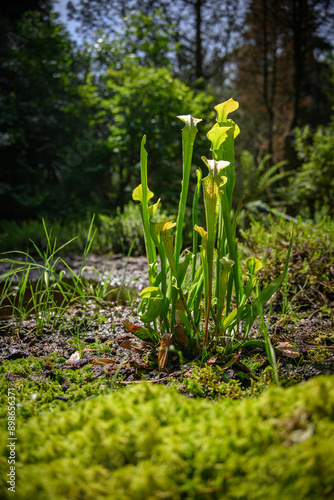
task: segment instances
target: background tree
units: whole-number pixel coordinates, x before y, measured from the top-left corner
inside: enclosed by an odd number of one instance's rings
[[[173,172],[180,166],[174,159],[180,156],[182,123],[176,118],[176,114],[206,114],[212,98],[210,93],[196,92],[173,76],[168,68],[158,67],[159,63],[167,63],[166,51],[170,52],[168,39],[163,30],[154,30],[150,16],[131,16],[123,33],[111,43],[101,37],[92,45],[78,51],[61,24],[51,14],[38,12],[27,12],[17,25],[14,33],[21,43],[10,45],[7,59],[0,62],[3,73],[0,97],[3,112],[0,119],[0,146],[2,158],[0,191],[3,208],[1,212],[2,218],[24,219],[42,216],[70,218],[79,218],[85,213],[110,212],[130,200],[132,188],[138,183],[138,167],[140,144],[143,133],[147,133],[153,175],[151,183],[158,195],[168,183],[168,188],[173,188]],[[134,44],[139,32],[143,33],[139,45]],[[168,200],[174,199],[170,191]],[[132,44],[136,50],[129,52]]]
[[[190,114],[199,117],[213,116],[212,110],[214,98],[210,92],[194,90],[188,85],[174,77],[169,69],[139,65],[136,59],[124,58],[120,68],[115,64],[99,75],[88,79],[85,88],[85,98],[92,106],[96,106],[96,112],[91,120],[91,129],[103,131],[99,144],[102,156],[109,156],[109,168],[105,171],[107,176],[104,180],[104,186],[109,185],[109,191],[105,190],[109,207],[122,206],[130,200],[132,191],[137,184],[140,177],[139,152],[142,135],[147,134],[148,165],[150,187],[158,197],[162,197],[167,204],[178,203],[180,172],[182,171],[181,136],[182,123],[176,115]],[[205,151],[205,131],[211,124],[207,123],[202,126],[203,133],[197,142],[197,164],[201,164],[200,157]]]
[[[50,10],[51,3],[30,2],[37,10],[22,14],[21,2],[17,11],[9,7],[9,15],[0,10],[0,22],[4,28],[0,57],[0,99],[3,111],[0,118],[1,182],[2,217],[19,219],[41,216],[80,218],[84,212],[110,212],[130,200],[132,188],[138,183],[139,149],[142,134],[147,134],[151,177],[150,184],[157,196],[165,196],[169,203],[177,200],[181,144],[180,123],[175,115],[190,113],[199,117],[211,116],[213,87],[218,100],[231,97],[230,89],[232,85],[237,89],[232,95],[239,100],[242,134],[239,141],[251,154],[259,153],[255,166],[268,151],[274,164],[283,158],[284,140],[296,125],[326,123],[330,107],[329,64],[325,56],[330,49],[329,26],[333,26],[329,2],[325,0],[299,0],[276,2],[272,0],[252,0],[249,5],[243,42],[238,58],[231,58],[238,44],[237,33],[244,13],[228,0],[216,4],[211,0],[143,0],[140,13],[134,0],[93,0],[89,2],[82,0],[72,14],[81,19],[86,31],[104,27],[108,32],[98,31],[77,46]],[[201,123],[196,152],[204,154],[205,126]]]
[[[0,2],[0,55],[2,56],[6,50],[10,47],[11,44],[16,43],[23,40],[24,34],[15,33],[16,23],[21,19],[25,12],[30,11],[37,11],[49,14],[52,6],[52,0],[18,0],[14,2],[6,2],[4,1]],[[25,35],[29,35],[27,32]]]
[[[26,13],[13,29],[7,58],[0,61],[1,71],[0,97],[2,105],[2,111],[0,119],[0,147],[3,160],[0,167],[1,177],[2,217],[10,218],[31,217],[52,212],[61,214],[67,212],[75,189],[86,182],[85,176],[77,177],[72,184],[70,180],[75,166],[71,161],[62,164],[61,160],[65,155],[69,156],[75,143],[88,126],[87,109],[82,99],[80,90],[84,68],[83,62],[75,56],[73,47],[65,30],[53,17],[43,12],[34,11]]]
[[[229,54],[233,51],[238,41],[237,36],[242,23],[243,13],[241,0],[232,1],[226,0],[218,2],[211,0],[144,0],[139,4],[133,0],[81,0],[77,5],[69,1],[68,6],[71,18],[80,22],[84,31],[88,34],[100,29],[113,37],[118,28],[118,23],[115,19],[125,18],[135,12],[141,11],[145,15],[152,15],[157,11],[164,14],[167,25],[175,27],[170,40],[179,47],[176,57],[172,59],[174,71],[178,77],[189,82],[201,80],[216,82],[226,77],[225,72]]]
[[[262,157],[265,152],[273,155],[273,161],[281,160],[284,152],[285,137],[297,126],[312,120],[318,123],[329,119],[330,97],[328,82],[330,70],[322,56],[331,49],[329,26],[334,27],[331,5],[327,0],[298,0],[277,2],[273,0],[252,0],[246,15],[246,28],[244,32],[244,43],[236,59],[236,86],[240,95],[240,103],[248,119],[252,116],[249,129],[257,132],[248,134],[249,144],[244,145],[249,149],[257,151]]]
[[[116,30],[111,34],[100,29],[91,36],[89,40],[86,40],[81,48],[81,52],[89,59],[91,71],[97,75],[109,68],[122,69],[124,62],[131,62],[144,66],[161,68],[159,67],[170,68],[172,65],[172,60],[176,58],[177,46],[172,41],[174,32],[174,28],[167,23],[165,15],[160,11],[156,11],[153,15],[149,14],[146,15],[140,12],[131,13],[127,16],[119,19]]]

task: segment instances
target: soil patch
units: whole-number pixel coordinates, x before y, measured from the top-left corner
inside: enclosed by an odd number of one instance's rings
[[[100,303],[91,299],[85,306],[73,305],[67,312],[61,329],[54,331],[52,323],[46,325],[42,334],[36,334],[36,321],[32,318],[22,322],[19,332],[15,330],[13,323],[10,318],[1,318],[1,333],[0,362],[31,357],[52,360],[56,363],[37,376],[46,379],[54,377],[54,367],[65,372],[69,370],[81,370],[86,366],[91,367],[87,383],[97,379],[115,382],[115,376],[121,385],[144,380],[162,383],[176,379],[182,381],[190,379],[197,368],[194,360],[182,359],[177,350],[169,354],[165,370],[160,373],[157,367],[159,345],[141,341],[135,334],[135,326],[141,325],[137,312],[139,301],[136,294],[147,285],[147,262],[145,257],[134,257],[126,258],[120,255],[109,257],[89,255],[84,265],[83,277],[94,282],[108,278],[110,286],[118,290],[122,287],[132,290],[132,295],[120,295],[116,293],[108,302]],[[271,315],[269,333],[278,358],[280,378],[283,385],[291,385],[318,375],[334,373],[334,331],[333,318],[314,303],[304,312],[294,316],[292,321],[290,316]],[[232,362],[215,355],[207,362],[211,372],[207,375],[211,382],[197,374],[197,386],[180,383],[179,387],[188,394],[220,396],[214,387],[222,382],[235,381],[243,388],[250,389],[261,377],[268,366],[268,362],[264,347],[244,348],[239,357]],[[65,260],[75,272],[79,273],[82,265],[81,258],[74,255]],[[256,325],[251,332],[252,339],[263,340]],[[0,273],[7,271],[8,265],[1,264]]]

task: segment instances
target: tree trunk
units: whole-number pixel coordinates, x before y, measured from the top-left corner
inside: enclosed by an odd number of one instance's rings
[[[195,76],[197,80],[203,77],[203,58],[202,35],[202,15],[201,10],[202,4],[202,0],[196,0],[195,3],[196,29],[196,38],[195,61]]]

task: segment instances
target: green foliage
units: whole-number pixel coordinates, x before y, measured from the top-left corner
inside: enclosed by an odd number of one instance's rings
[[[12,325],[13,331],[19,332],[22,322],[32,316],[34,317],[36,333],[42,334],[45,326],[51,324],[52,329],[62,328],[68,320],[66,313],[73,303],[80,303],[85,304],[89,298],[101,303],[115,290],[110,290],[107,278],[104,284],[99,283],[95,289],[82,276],[85,266],[85,261],[90,250],[97,230],[93,230],[94,216],[89,227],[83,252],[80,270],[75,272],[59,254],[71,241],[57,247],[57,240],[52,238],[52,230],[48,231],[43,219],[43,226],[45,233],[46,249],[42,250],[32,241],[35,251],[35,257],[25,252],[15,251],[13,256],[1,258],[0,261],[11,266],[9,270],[0,276],[1,292],[0,305],[5,315],[12,316]],[[101,277],[101,273],[95,269],[97,276]]]
[[[334,288],[332,268],[334,259],[334,221],[329,218],[324,218],[320,224],[315,224],[311,222],[305,223],[300,217],[294,227],[294,233],[288,277],[288,285],[286,289],[289,301],[294,300],[295,304],[304,308],[308,308],[316,302],[321,307],[326,305],[326,299],[331,308],[333,298]],[[283,270],[283,263],[289,238],[291,223],[284,219],[269,215],[261,220],[252,220],[249,229],[241,232],[243,242],[240,246],[240,251],[246,256],[254,254],[263,261],[266,270],[265,274],[259,271],[264,285],[277,277]],[[303,290],[307,281],[307,288],[311,287],[311,297]],[[284,306],[284,296],[282,306]]]
[[[149,271],[149,285],[140,294],[142,299],[139,310],[143,322],[153,327],[155,336],[169,332],[178,340],[177,326],[189,340],[182,342],[181,347],[197,348],[203,339],[203,346],[219,342],[229,350],[238,348],[247,337],[256,317],[263,314],[263,308],[280,286],[287,275],[291,246],[290,242],[282,274],[260,291],[257,285],[259,272],[263,265],[257,258],[249,258],[246,263],[246,278],[243,284],[242,270],[236,237],[236,225],[240,207],[231,221],[232,199],[235,184],[234,139],[239,133],[239,127],[227,116],[238,108],[238,103],[232,99],[216,106],[217,122],[206,135],[211,142],[212,160],[202,157],[209,174],[202,179],[201,171],[197,170],[197,186],[195,191],[193,207],[193,231],[201,235],[200,262],[196,272],[197,258],[197,240],[193,238],[194,250],[181,253],[183,225],[189,182],[194,141],[197,133],[197,125],[201,120],[190,115],[178,116],[185,124],[182,132],[183,150],[183,172],[179,208],[176,221],[154,222],[154,216],[161,199],[149,206],[154,195],[148,186],[147,152],[145,148],[146,135],[141,142],[141,184],[134,189],[132,196],[140,205]],[[203,188],[206,229],[196,224],[200,183]],[[265,337],[267,352],[272,354],[269,358],[273,367],[276,366],[269,338]],[[191,282],[188,286],[185,279],[190,266],[192,270]],[[201,331],[202,312],[204,319],[204,335]],[[175,245],[172,230],[176,225]]]
[[[296,137],[295,148],[302,165],[291,179],[287,198],[301,216],[320,221],[322,217],[327,215],[334,216],[334,211],[334,116],[327,127],[321,126],[313,133],[308,125],[302,129],[296,128]]]
[[[98,82],[88,78],[84,91],[86,100],[98,109],[92,120],[92,128],[101,129],[103,137],[100,142],[100,155],[110,157],[109,176],[107,180],[109,187],[109,205],[122,206],[130,200],[132,190],[136,184],[140,169],[138,147],[145,132],[152,145],[149,162],[150,184],[158,196],[166,196],[166,202],[175,204],[178,194],[178,172],[182,165],[177,160],[181,146],[176,134],[178,122],[174,109],[179,109],[181,113],[187,113],[191,107],[195,112],[207,114],[212,100],[211,92],[195,92],[189,86],[175,78],[169,69],[138,66],[134,61],[123,61],[122,68],[110,67]]]
[[[98,214],[94,221],[94,229],[96,233],[91,248],[92,253],[122,253],[126,256],[132,247],[132,255],[141,255],[145,254],[144,238],[142,232],[139,207],[129,203],[122,209],[118,207],[115,215]],[[24,251],[30,254],[35,254],[36,250],[31,240],[32,235],[35,245],[45,252],[47,245],[44,228],[41,220],[29,220],[18,223],[14,221],[1,221],[0,226],[0,252],[10,252],[14,249]],[[92,219],[86,216],[76,221],[69,220],[65,222],[58,219],[52,221],[47,219],[46,226],[52,229],[52,234],[60,247],[71,240],[64,250],[59,253],[63,256],[68,252],[82,254],[86,242],[87,234]],[[160,221],[168,217],[167,212],[160,210],[156,215],[156,220]]]
[[[64,411],[59,410],[29,419],[26,423],[20,421],[16,431],[17,441],[16,486],[15,496],[18,500],[28,498],[58,500],[65,498],[98,500],[112,498],[116,500],[173,498],[242,499],[254,500],[269,498],[273,500],[302,498],[306,500],[331,498],[334,494],[334,460],[333,449],[334,391],[331,377],[318,377],[304,384],[287,389],[271,389],[258,399],[232,402],[228,400],[213,402],[186,398],[170,389],[146,384],[78,404],[75,408]],[[5,480],[8,469],[7,427],[5,421],[1,427],[1,498],[12,498]]]
[[[152,14],[145,14],[139,11],[130,11],[127,16],[120,18],[117,27],[117,31],[110,40],[108,34],[101,30],[96,33],[94,43],[86,43],[86,53],[92,61],[92,66],[104,71],[110,67],[121,69],[126,62],[130,62],[147,67],[170,67],[171,61],[177,49],[177,44],[171,40],[175,34],[174,27],[167,22],[166,15],[159,9]]]
[[[244,203],[248,211],[255,211],[257,205],[261,202],[268,202],[272,205],[276,205],[278,196],[277,189],[278,183],[283,179],[291,174],[291,172],[286,172],[282,169],[288,162],[282,161],[270,167],[271,155],[267,155],[257,164],[253,154],[246,150],[241,153],[240,162],[240,172],[236,184],[236,192],[240,198],[243,194],[245,197]]]
[[[144,236],[143,234],[139,207],[131,203],[125,205],[122,212],[119,207],[115,216],[108,216],[101,214],[98,215],[98,228],[96,238],[92,246],[92,251],[100,251],[127,254],[132,247],[132,254],[139,255],[145,255],[145,249]],[[162,221],[168,217],[167,212],[159,210],[156,215],[156,221]]]
[[[34,219],[18,222],[13,220],[1,221],[0,226],[0,252],[10,252],[16,250],[24,251],[30,254],[35,254],[36,250],[31,240],[32,236],[36,246],[44,252],[47,247],[47,241],[45,237],[45,230],[41,220]],[[79,221],[71,221],[69,220],[65,223],[59,219],[52,221],[46,218],[46,226],[52,229],[53,237],[57,238],[58,245],[62,246],[66,243],[72,240],[66,251],[82,253],[84,248],[91,219],[90,217],[84,217]],[[94,248],[97,250],[104,251],[102,244]]]
[[[176,119],[172,110],[184,108],[185,113],[191,107],[205,114],[212,99],[210,92],[197,92],[175,78],[169,69],[163,68],[170,50],[169,36],[170,28],[161,12],[153,16],[131,14],[124,22],[124,28],[111,43],[101,34],[93,48],[78,50],[71,41],[67,32],[54,16],[29,11],[20,21],[12,34],[17,43],[10,42],[6,52],[6,58],[0,58],[0,100],[3,104],[0,126],[0,148],[2,157],[0,191],[3,206],[2,219],[28,220],[37,217],[72,219],[77,220],[93,212],[108,213],[129,201],[138,167],[138,147],[144,130],[161,145],[152,155],[152,183],[159,187],[164,181],[166,171],[170,174],[171,200],[173,203],[173,172],[169,171],[169,158],[176,156],[180,143],[175,138]],[[170,133],[165,133],[172,122]]]
[[[37,215],[54,213],[70,215],[70,207],[73,215],[78,208],[80,194],[85,189],[86,211],[90,202],[89,191],[94,185],[88,181],[81,163],[81,176],[77,176],[82,157],[74,150],[88,128],[88,109],[81,96],[80,89],[81,80],[79,76],[84,70],[84,61],[74,53],[74,49],[64,28],[53,18],[48,18],[37,12],[28,12],[22,19],[13,34],[20,42],[9,47],[7,60],[0,60],[2,74],[0,98],[3,105],[0,121],[0,145],[2,159],[0,192],[2,200],[2,218],[31,218]],[[85,187],[88,182],[89,188]]]

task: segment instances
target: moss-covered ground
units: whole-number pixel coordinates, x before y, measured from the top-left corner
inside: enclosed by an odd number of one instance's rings
[[[16,433],[16,487],[15,498],[24,500],[28,498],[51,500],[74,499],[136,499],[141,500],[167,498],[176,500],[185,498],[200,499],[329,499],[334,497],[334,387],[332,377],[318,377],[304,384],[286,389],[270,389],[259,398],[240,401],[225,400],[214,402],[187,398],[172,389],[146,383],[78,404],[75,408],[67,409],[63,402],[56,410],[19,422]],[[7,431],[1,426],[1,465],[2,479],[8,472],[8,449],[6,445]],[[3,479],[1,486],[1,498],[13,498]]]

